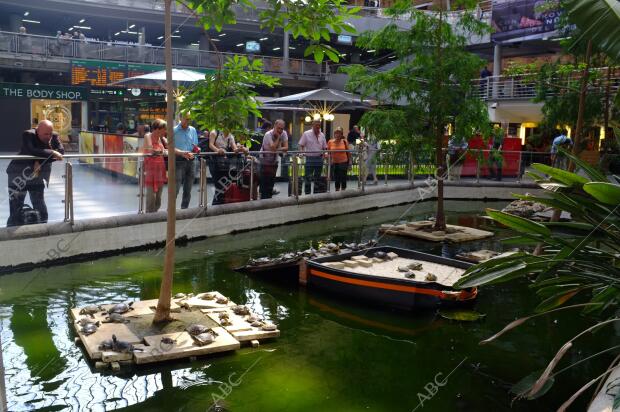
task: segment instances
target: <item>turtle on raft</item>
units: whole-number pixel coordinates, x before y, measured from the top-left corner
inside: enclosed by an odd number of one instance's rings
[[[127,319],[120,314],[118,313],[110,313],[108,317],[107,315],[105,319],[102,323],[129,323],[130,321],[131,320]]]
[[[117,339],[116,335],[112,335],[112,351],[122,353],[128,353],[136,351],[143,351],[142,349],[136,348],[130,343],[129,342],[121,341]]]
[[[79,313],[81,315],[88,315],[92,317],[90,318],[94,318],[93,314],[104,311],[104,310],[100,305],[96,305],[92,304],[93,305],[88,305],[82,308],[81,309]]]
[[[132,306],[134,302],[131,302],[127,304],[126,303],[122,303],[116,304],[110,308],[107,312],[109,314],[114,314],[112,313],[121,314],[134,310],[133,306]]]
[[[97,322],[93,323],[86,323],[81,326],[80,331],[85,335],[90,335],[96,332],[97,331],[100,324],[100,322]]]

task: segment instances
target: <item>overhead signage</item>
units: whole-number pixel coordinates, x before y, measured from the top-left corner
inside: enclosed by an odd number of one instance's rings
[[[546,6],[543,10],[540,6],[544,3],[539,0],[494,0],[492,12],[492,27],[494,31],[491,36],[492,42],[512,42],[537,39],[554,35],[557,29],[561,14],[560,6],[558,1],[557,6],[552,7]]]
[[[88,89],[83,87],[56,86],[50,85],[38,85],[9,83],[0,83],[0,97],[24,98],[31,99],[69,100],[75,101],[88,99]]]
[[[115,86],[110,84],[125,78],[139,76],[145,74],[164,70],[164,66],[146,64],[122,63],[94,60],[71,60],[71,85],[88,85],[98,87],[126,87],[122,85]],[[197,68],[192,70],[205,74],[215,72],[211,69]]]

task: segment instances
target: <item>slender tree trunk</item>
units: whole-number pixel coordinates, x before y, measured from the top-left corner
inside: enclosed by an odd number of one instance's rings
[[[586,64],[583,71],[581,79],[580,92],[577,121],[572,151],[573,155],[578,156],[582,138],[587,91],[587,87],[589,76],[590,63],[592,50],[592,41],[588,39],[585,61]],[[576,165],[571,161],[568,167],[568,171],[574,171]]]
[[[437,206],[434,229],[437,231],[445,231],[446,225],[444,207],[444,181],[445,161],[443,153],[443,134],[444,126],[442,122],[444,118],[443,113],[443,104],[439,102],[436,108],[438,112],[436,118],[437,122],[435,126],[436,139],[437,187]],[[438,90],[441,92],[443,71],[442,64],[442,42],[443,4],[440,4],[437,43],[437,68],[440,72],[438,79],[439,79]]]
[[[606,136],[608,131],[609,126],[609,122],[611,90],[611,61],[608,61],[607,77],[606,82],[605,95],[604,130]],[[601,142],[599,138],[599,148]]]
[[[174,117],[174,100],[172,80],[172,61],[171,38],[171,4],[172,0],[165,0],[165,58],[167,105],[166,104],[167,116],[167,132],[169,156],[168,157],[168,184],[167,227],[165,251],[164,266],[159,298],[153,323],[167,322],[171,319],[170,314],[171,297],[172,289],[175,254],[176,199],[176,177],[174,147],[175,147],[173,127]]]

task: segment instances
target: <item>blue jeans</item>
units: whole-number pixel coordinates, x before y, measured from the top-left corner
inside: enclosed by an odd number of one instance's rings
[[[176,161],[176,195],[178,196],[181,185],[183,186],[183,190],[181,208],[184,209],[188,208],[190,202],[192,189],[195,176],[195,172],[194,161],[192,160],[181,159],[177,158]]]
[[[305,169],[304,190],[305,194],[311,194],[311,182],[316,180],[316,178],[320,177],[322,173],[323,165],[323,157],[307,157],[306,160]]]

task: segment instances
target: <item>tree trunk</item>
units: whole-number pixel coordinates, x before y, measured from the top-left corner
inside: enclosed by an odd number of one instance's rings
[[[444,126],[442,122],[444,118],[443,106],[440,102],[436,108],[438,111],[436,118],[435,130],[436,136],[436,155],[437,171],[436,175],[437,181],[437,205],[434,230],[438,231],[445,231],[446,227],[444,208],[444,167],[445,161],[443,153],[443,136]],[[440,4],[439,15],[439,19],[437,45],[437,67],[440,72],[439,79],[438,90],[441,90],[443,73],[442,62],[442,39],[443,9],[443,4]]]
[[[168,183],[167,228],[165,250],[164,267],[159,298],[155,314],[153,319],[153,323],[159,323],[171,320],[170,312],[175,253],[176,200],[176,178],[174,149],[175,145],[173,128],[174,116],[174,99],[172,81],[172,61],[171,38],[171,4],[172,0],[165,0],[165,60],[166,80],[165,84],[167,96],[167,132],[169,156],[168,157]]]
[[[572,151],[573,155],[578,156],[580,143],[582,139],[584,118],[588,82],[592,47],[592,41],[588,39],[585,61],[585,65],[581,79],[580,92],[577,121]],[[571,161],[569,164],[568,169],[571,173],[574,171],[576,165]]]

